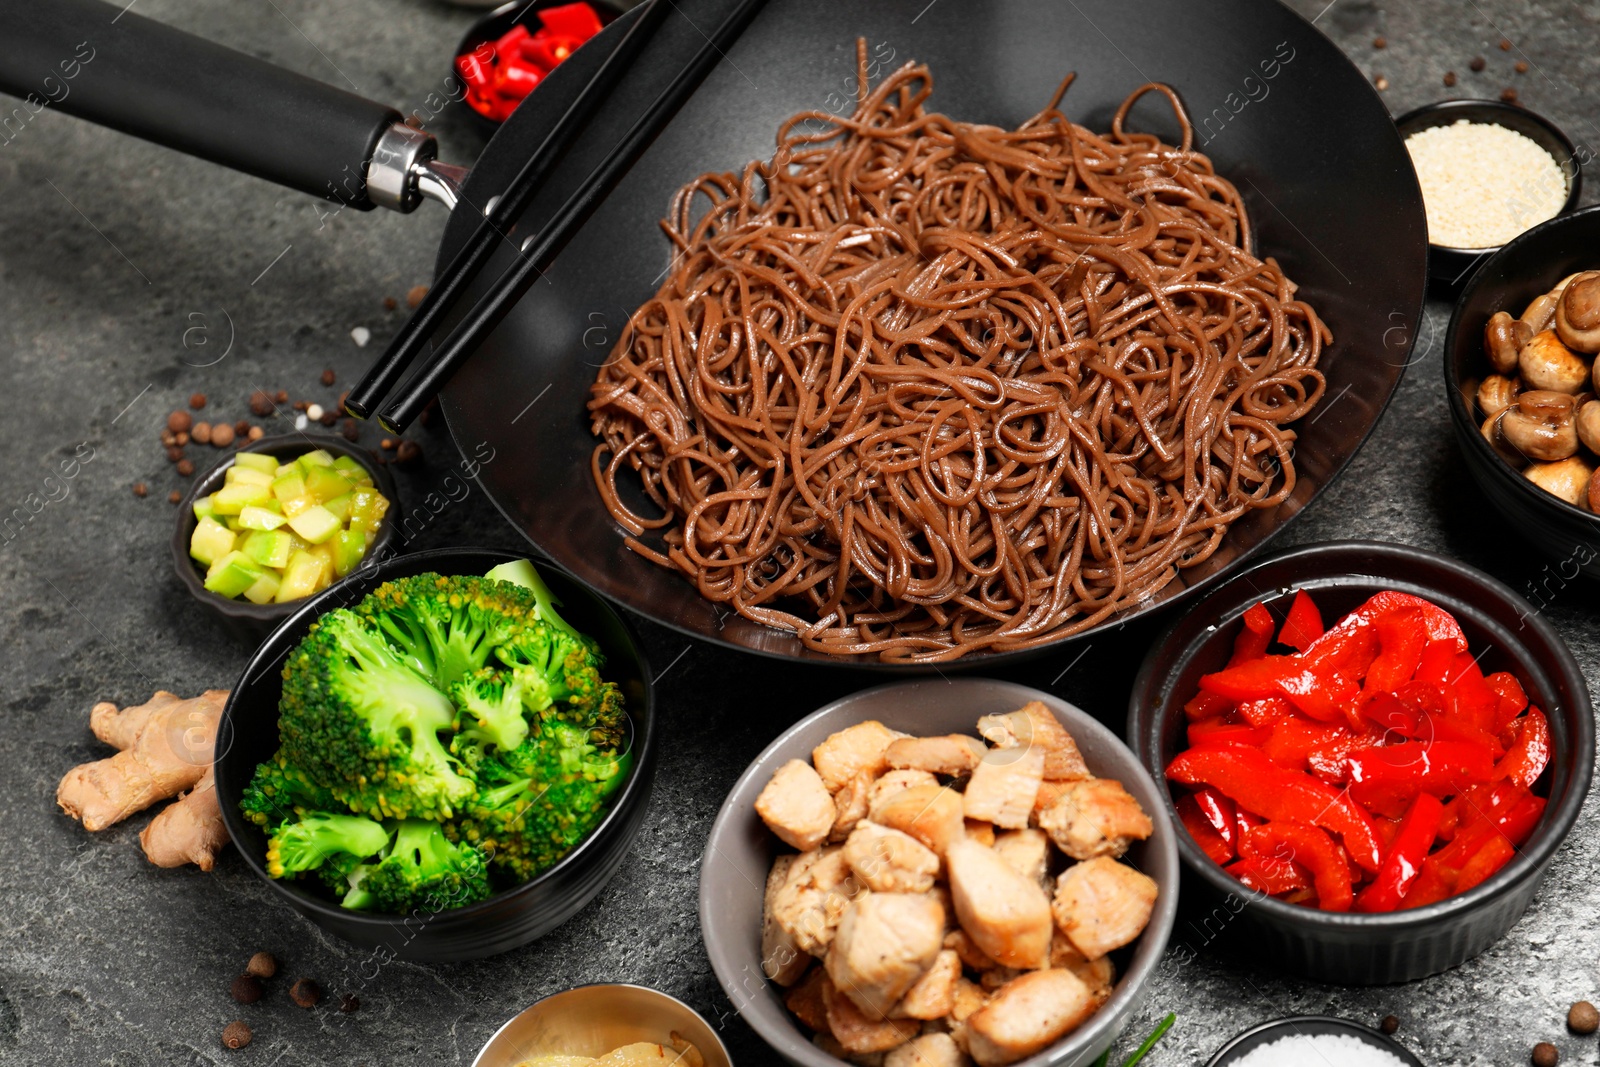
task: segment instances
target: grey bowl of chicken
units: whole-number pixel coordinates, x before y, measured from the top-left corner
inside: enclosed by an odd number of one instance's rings
[[[1088,1065],[1114,1042],[1134,1011],[1169,939],[1176,911],[1179,871],[1175,837],[1156,785],[1116,735],[1081,709],[1041,691],[990,679],[937,679],[882,686],[851,695],[815,712],[773,741],[736,782],[713,825],[702,863],[699,912],[707,952],[719,981],[741,1016],[786,1060],[801,1067],[827,1067],[881,1053],[885,1067],[929,1063]]]

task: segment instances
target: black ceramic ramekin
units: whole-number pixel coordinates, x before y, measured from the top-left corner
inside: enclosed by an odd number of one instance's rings
[[[252,642],[258,641],[305,605],[307,599],[278,603],[257,604],[242,598],[227,598],[204,588],[205,569],[189,556],[190,539],[197,524],[193,508],[196,501],[220,489],[237,452],[266,453],[282,462],[321,448],[336,457],[347,456],[359,464],[373,479],[374,485],[390,502],[390,508],[362,562],[381,559],[395,547],[396,535],[395,517],[400,513],[395,484],[387,468],[376,464],[370,452],[335,435],[294,433],[265,437],[228,453],[217,465],[196,478],[179,505],[179,512],[170,545],[175,572],[186,589],[217,621],[224,630],[239,639]]]
[[[1501,310],[1518,317],[1534,298],[1548,291],[1569,274],[1600,268],[1600,207],[1594,207],[1538,225],[1505,246],[1479,268],[1466,285],[1454,309],[1444,346],[1443,370],[1452,422],[1467,469],[1486,499],[1518,533],[1559,564],[1564,580],[1580,571],[1600,579],[1600,516],[1565,501],[1531,483],[1483,438],[1468,387],[1493,371],[1484,352],[1484,331],[1489,318]]]
[[[1562,842],[1576,821],[1593,774],[1595,734],[1588,691],[1577,664],[1559,635],[1528,602],[1491,577],[1454,560],[1407,546],[1366,542],[1339,542],[1298,547],[1253,564],[1197,602],[1160,638],[1142,666],[1132,691],[1128,741],[1152,775],[1163,781],[1165,768],[1185,745],[1184,703],[1198,690],[1199,677],[1225,665],[1247,608],[1264,601],[1280,621],[1295,589],[1310,592],[1329,625],[1381,590],[1396,590],[1424,597],[1456,616],[1484,672],[1510,671],[1549,718],[1553,755],[1535,790],[1549,799],[1540,823],[1509,865],[1468,892],[1431,905],[1388,913],[1327,912],[1251,894],[1202,852],[1175,817],[1180,856],[1191,874],[1183,891],[1187,899],[1208,898],[1247,927],[1253,953],[1285,970],[1335,984],[1368,985],[1408,981],[1448,969],[1484,951],[1516,922],[1528,906]]]
[[[580,911],[617,872],[643,820],[655,771],[657,726],[650,672],[634,632],[610,606],[550,564],[534,561],[560,603],[563,618],[598,641],[606,657],[604,677],[622,687],[633,730],[633,767],[602,822],[564,859],[532,880],[471,905],[422,915],[390,915],[347,910],[293,881],[270,879],[265,871],[266,838],[261,828],[243,818],[238,805],[255,767],[278,749],[278,709],[283,661],[322,613],[355,603],[385,581],[422,573],[481,574],[516,557],[504,552],[476,549],[446,549],[407,554],[359,571],[307,601],[259,649],[232,690],[220,723],[214,765],[218,796],[226,828],[250,868],[284,901],[322,929],[359,945],[385,949],[398,958],[423,961],[451,961],[479,958],[511,950],[538,938]]]

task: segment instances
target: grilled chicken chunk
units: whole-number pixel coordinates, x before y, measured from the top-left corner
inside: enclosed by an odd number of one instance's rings
[[[833,798],[814,769],[804,761],[796,759],[789,761],[779,768],[755,802],[755,808],[768,827],[785,843],[802,852],[817,848],[825,841],[837,818],[837,811]]]
[[[1044,887],[1048,884],[1048,870],[1050,851],[1050,841],[1045,831],[1029,828],[1007,830],[995,836],[993,848],[997,855],[1020,874]]]
[[[1109,857],[1097,857],[1074,865],[1059,876],[1052,906],[1052,914],[1057,926],[1087,959],[1094,960],[1134,940],[1148,924],[1159,889],[1153,879]]]
[[[803,979],[784,995],[784,1005],[803,1024],[814,1031],[828,1032],[828,1024],[824,994],[824,987],[831,984],[824,968],[818,967],[807,972]]]
[[[886,750],[886,757],[890,767],[898,769],[914,769],[947,776],[958,777],[970,773],[983,757],[987,749],[981,740],[967,735],[952,734],[932,737],[901,737],[892,742]]]
[[[947,1033],[932,1032],[924,1034],[889,1052],[884,1060],[883,1067],[964,1067],[968,1059]]]
[[[1052,927],[1049,900],[1038,884],[1015,871],[994,851],[974,842],[962,840],[951,845],[946,853],[946,865],[953,902],[961,926],[987,955],[1002,965],[1024,968],[1041,967],[1047,962]]]
[[[905,833],[864,819],[844,843],[844,854],[858,882],[875,892],[886,893],[925,893],[931,889],[940,867],[939,857],[915,838]]]
[[[963,819],[961,794],[947,787],[923,785],[897,792],[870,809],[871,821],[908,833],[942,857],[952,843],[966,840],[965,825]]]
[[[840,846],[827,846],[798,856],[786,882],[775,895],[772,910],[773,917],[801,951],[813,956],[821,956],[833,939],[835,929],[849,902],[860,890],[852,876]]]
[[[869,796],[875,780],[869,772],[863,772],[856,775],[835,793],[833,797],[836,809],[836,817],[827,839],[831,844],[845,841],[858,824],[866,817],[869,810]]]
[[[1106,779],[1089,779],[1071,783],[1038,817],[1038,822],[1060,849],[1073,859],[1086,860],[1100,856],[1121,856],[1133,841],[1148,838],[1153,831],[1153,825],[1136,800],[1117,781]]]
[[[911,1019],[892,1019],[862,1012],[851,998],[843,995],[831,981],[822,987],[828,1030],[846,1051],[852,1053],[867,1053],[884,1052],[903,1044],[920,1033],[921,1023]]]
[[[992,996],[986,1004],[966,1021],[969,1054],[982,1067],[1009,1064],[1041,1050],[1084,1021],[1099,1004],[1090,989],[1075,975],[1067,970],[1047,969],[1024,974],[1014,979]]]
[[[965,967],[979,972],[999,966],[997,962],[987,955],[974,939],[964,930],[960,928],[947,932],[943,943],[945,948],[955,951]]]
[[[1073,946],[1070,940],[1058,929],[1052,941],[1049,967],[1068,970],[1077,975],[1091,990],[1101,1002],[1110,997],[1115,981],[1115,966],[1110,956],[1102,956],[1097,959],[1089,960]]]
[[[793,937],[777,922],[774,912],[779,893],[788,880],[798,856],[784,854],[776,860],[768,876],[764,893],[762,936],[762,968],[767,977],[781,986],[791,986],[803,975],[812,959],[801,950]]]
[[[962,968],[960,957],[952,949],[940,949],[933,963],[907,991],[890,1015],[923,1020],[937,1020],[949,1015],[954,1005],[956,985],[961,976]]]
[[[973,771],[963,797],[964,814],[970,819],[984,820],[1002,828],[1020,828],[1028,826],[1043,774],[1045,751],[1037,746],[991,749]]]
[[[879,722],[870,720],[832,734],[812,751],[812,761],[817,772],[830,792],[837,791],[859,773],[866,772],[875,777],[889,769],[884,752],[892,741],[905,735],[889,729]]]
[[[991,744],[1001,748],[1038,746],[1045,751],[1044,778],[1052,780],[1076,780],[1090,777],[1090,773],[1073,738],[1043,703],[1034,700],[1017,711],[1002,715],[990,715],[979,718],[977,726],[978,732]]]
[[[941,948],[945,919],[941,905],[930,895],[898,893],[866,893],[849,906],[842,917],[825,962],[832,983],[869,1018],[882,1019],[933,964]]]
[[[906,769],[897,769],[886,772],[874,781],[868,791],[868,804],[869,810],[884,802],[900,791],[920,786],[935,786],[939,784],[936,776],[930,772]]]

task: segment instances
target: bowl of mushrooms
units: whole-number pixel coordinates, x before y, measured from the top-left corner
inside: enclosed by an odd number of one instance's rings
[[[1600,330],[1600,208],[1591,208],[1533,227],[1487,260],[1469,281],[1455,307],[1446,340],[1444,366],[1452,418],[1467,467],[1486,498],[1532,543],[1568,568],[1600,578]]]
[[[1110,730],[1071,703],[1014,683],[983,679],[936,679],[883,686],[851,695],[810,715],[774,741],[736,782],[712,828],[702,863],[699,913],[708,956],[723,988],[743,1018],[786,1060],[801,1067],[836,1067],[868,1057],[889,1065],[939,1063],[1088,1065],[1113,1043],[1139,1004],[1174,926],[1179,876],[1175,836],[1161,792],[1127,747]]]

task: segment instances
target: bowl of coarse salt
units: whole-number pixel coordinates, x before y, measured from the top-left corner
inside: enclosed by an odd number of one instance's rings
[[[1423,1062],[1397,1041],[1380,1032],[1350,1021],[1326,1016],[1298,1016],[1263,1023],[1234,1037],[1208,1061],[1207,1067],[1424,1067]]]
[[[1458,286],[1480,261],[1533,226],[1574,210],[1580,199],[1581,171],[1571,139],[1550,121],[1520,106],[1485,100],[1451,100],[1421,107],[1395,119],[1412,161],[1424,199],[1430,248],[1429,277],[1451,288]]]

